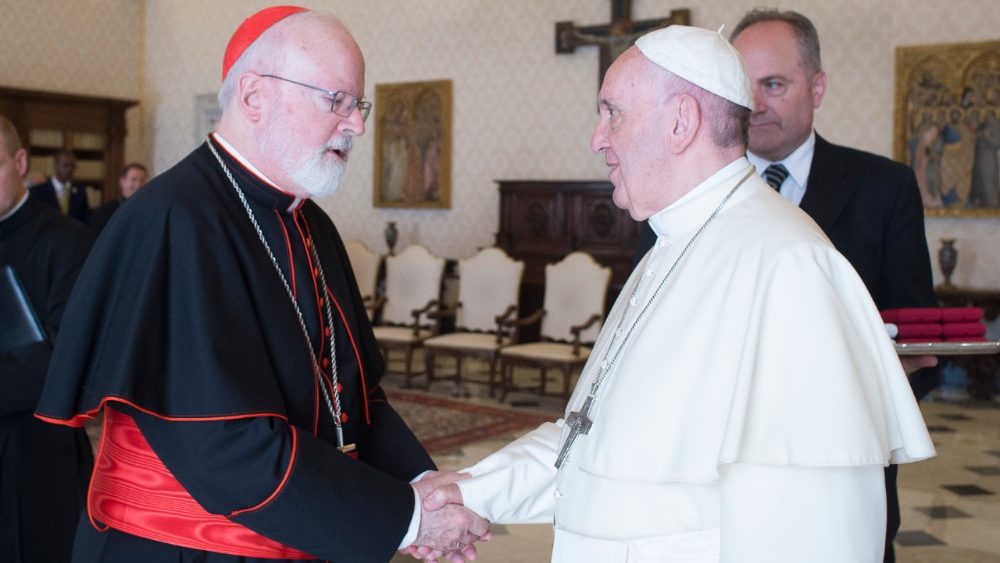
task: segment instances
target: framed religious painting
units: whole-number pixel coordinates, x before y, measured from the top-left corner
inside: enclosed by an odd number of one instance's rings
[[[375,90],[375,138],[373,203],[375,207],[414,208],[450,208],[452,85],[450,80],[387,84],[377,84]]]
[[[894,129],[894,151],[896,159],[912,167],[917,178],[926,214],[936,216],[1000,216],[1000,41],[897,47],[896,58]]]

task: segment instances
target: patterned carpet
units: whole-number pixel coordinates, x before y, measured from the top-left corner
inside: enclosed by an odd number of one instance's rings
[[[448,399],[433,395],[391,388],[386,388],[390,403],[413,430],[430,454],[439,454],[494,437],[531,429],[557,417],[534,414],[505,408],[497,408],[466,401]]]

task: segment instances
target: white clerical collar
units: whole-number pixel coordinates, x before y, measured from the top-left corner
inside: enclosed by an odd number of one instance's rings
[[[18,203],[9,211],[1,216],[0,217],[0,222],[1,222],[11,217],[21,209],[28,199],[29,195],[27,191],[25,191]]]
[[[747,157],[761,175],[769,165],[776,163],[783,164],[789,172],[789,176],[794,182],[799,193],[791,193],[789,199],[796,204],[800,203],[805,192],[813,158],[816,140],[816,135],[814,129],[805,141],[785,158],[778,161],[770,161],[752,153],[748,149]],[[781,192],[784,198],[786,194],[783,186]]]
[[[698,228],[715,209],[739,179],[746,175],[751,165],[745,157],[740,157],[722,168],[682,197],[649,218],[648,223],[658,237],[664,237],[669,241],[674,236]]]
[[[287,211],[291,212],[300,207],[304,203],[305,199],[298,197],[279,186],[265,175],[230,144],[217,132],[213,132],[209,134],[219,145],[245,168],[271,187],[294,198],[293,202],[288,206]]]

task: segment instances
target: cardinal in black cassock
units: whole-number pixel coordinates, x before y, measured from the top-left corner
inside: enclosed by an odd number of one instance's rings
[[[81,274],[69,305],[36,417],[73,427],[103,412],[104,425],[86,509],[77,532],[74,561],[168,562],[185,561],[223,562],[325,559],[340,562],[388,561],[412,528],[416,499],[410,481],[435,465],[387,400],[378,383],[384,367],[340,237],[328,216],[311,200],[297,197],[273,182],[217,132],[200,147],[139,191],[109,221]],[[273,23],[301,8],[265,9],[265,21],[251,17],[240,29],[256,28],[247,39],[239,29],[228,48],[223,76],[233,62],[229,52],[237,43],[236,55]],[[304,110],[319,111],[317,100],[298,91]]]
[[[281,193],[250,172],[217,144],[216,148],[243,191],[286,279],[292,287],[327,383],[335,357],[341,391],[344,443],[357,445],[356,458],[336,450],[334,425],[314,376],[307,346],[295,311],[235,192],[208,148],[211,139],[173,168],[150,182],[110,221],[79,278],[77,292],[69,305],[38,415],[50,421],[76,425],[102,411],[107,416],[86,518],[79,524],[76,560],[157,562],[221,551],[230,542],[214,542],[213,533],[237,537],[245,552],[296,559],[305,554],[335,561],[386,561],[398,546],[412,515],[414,496],[408,481],[435,465],[387,401],[378,383],[384,367],[341,241],[330,219],[316,204]],[[318,274],[309,254],[314,244],[330,293],[320,296]],[[332,327],[336,353],[331,355],[326,334]],[[323,303],[332,305],[332,326],[328,326]],[[225,528],[232,521],[244,529]]]

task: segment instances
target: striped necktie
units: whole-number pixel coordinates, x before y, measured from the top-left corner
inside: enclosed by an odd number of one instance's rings
[[[781,186],[789,174],[788,168],[781,164],[770,164],[764,171],[762,175],[766,182],[774,189],[780,192]]]

